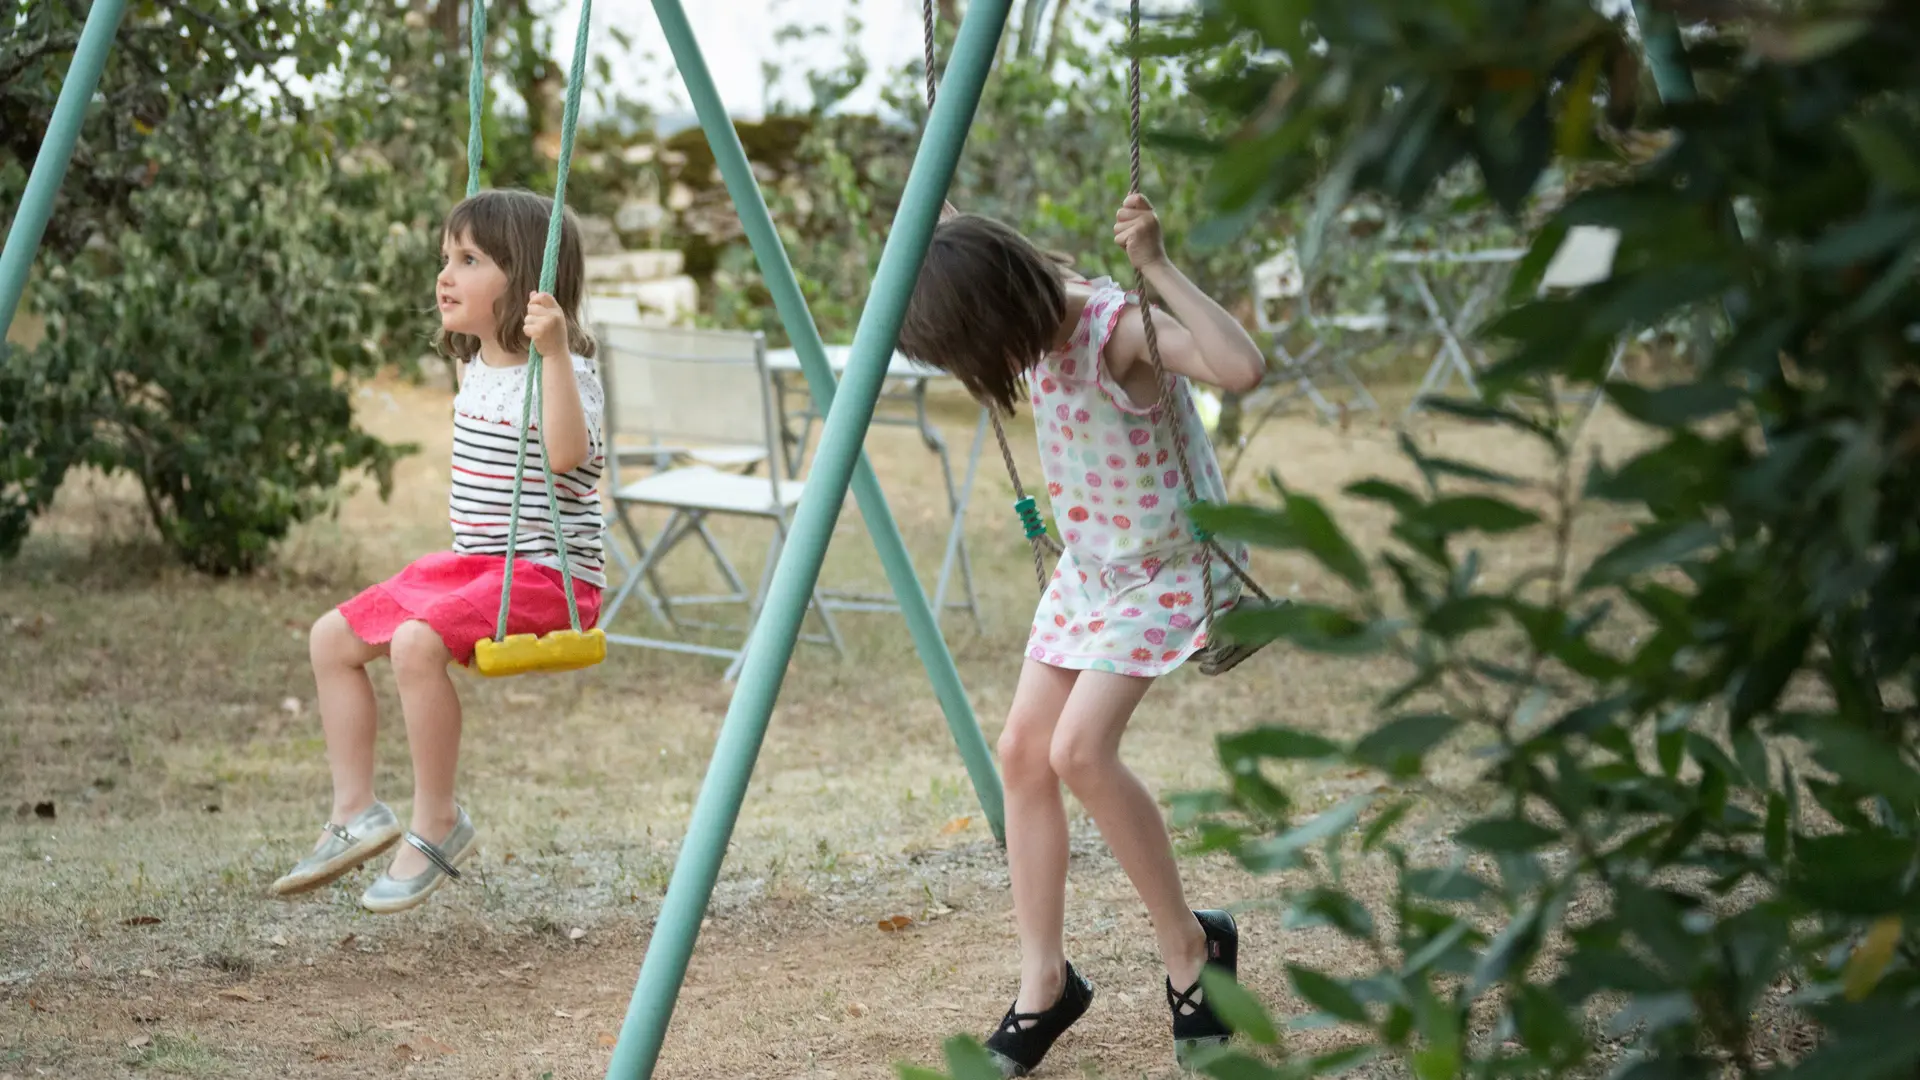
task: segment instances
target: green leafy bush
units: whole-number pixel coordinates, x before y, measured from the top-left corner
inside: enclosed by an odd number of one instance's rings
[[[351,379],[427,350],[425,302],[452,172],[432,151],[440,100],[432,93],[405,93],[405,71],[431,70],[426,34],[405,25],[398,11],[374,5],[229,11],[223,3],[183,2],[129,12],[104,89],[130,111],[94,110],[42,253],[31,301],[46,320],[47,339],[32,350],[10,349],[0,374],[0,555],[17,551],[35,514],[48,505],[68,470],[85,464],[138,477],[155,527],[188,564],[213,573],[243,571],[257,565],[291,526],[327,509],[345,475],[368,469],[386,494],[394,461],[410,448],[385,444],[355,425]],[[68,55],[46,46],[76,28],[81,12],[29,1],[23,15],[32,33],[0,45],[0,69],[27,71],[0,99],[42,131]],[[248,79],[272,81],[272,62],[329,86],[316,102],[304,106],[284,84],[270,95],[242,89]],[[0,191],[19,193],[25,170],[12,161],[0,167]]]

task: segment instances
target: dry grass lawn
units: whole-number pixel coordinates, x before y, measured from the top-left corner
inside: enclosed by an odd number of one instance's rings
[[[263,887],[309,847],[329,803],[305,629],[328,606],[445,541],[445,392],[388,382],[362,395],[374,431],[423,441],[387,504],[358,491],[337,519],[300,529],[272,570],[243,580],[212,581],[174,569],[149,541],[131,491],[103,482],[74,482],[0,585],[0,1077],[602,1077],[729,696],[717,661],[626,649],[588,673],[498,682],[461,679],[468,712],[461,785],[485,844],[469,880],[402,917],[370,917],[354,904],[369,871],[292,904],[266,900]],[[843,615],[852,657],[803,644],[790,670],[657,1073],[663,1077],[888,1077],[898,1061],[934,1064],[947,1034],[986,1031],[1011,998],[1017,968],[1006,876],[909,640],[893,615]],[[1390,669],[1273,650],[1219,680],[1183,672],[1153,691],[1128,740],[1128,757],[1161,795],[1214,783],[1216,733],[1281,720],[1337,736],[1360,729]],[[1050,1075],[1170,1076],[1162,979],[1138,902],[1089,821],[1077,811],[1068,928],[1073,954],[1101,991],[1094,1011],[1048,1063]],[[967,533],[982,580],[983,625],[948,615],[949,642],[989,740],[998,735],[1033,603],[1026,557],[989,452]],[[1336,494],[1354,478],[1411,472],[1377,417],[1343,430],[1296,417],[1269,426],[1240,476],[1278,467],[1292,486],[1332,498],[1367,551],[1384,544],[1381,516]],[[1251,877],[1220,857],[1185,862],[1195,903],[1245,906],[1243,978],[1281,1013],[1305,1011],[1285,988],[1284,960],[1359,970],[1329,931],[1282,932],[1271,906],[1297,880]],[[880,428],[867,444],[903,530],[929,583],[947,524],[934,464],[909,431]],[[1481,805],[1461,748],[1401,833],[1418,851],[1443,852],[1448,826]],[[1532,449],[1502,430],[1420,420],[1417,438],[1449,454],[1523,472],[1543,465]],[[857,513],[848,506],[826,566],[831,586],[885,588]],[[390,678],[382,669],[381,795],[404,810],[410,774]],[[1289,779],[1304,812],[1374,787],[1372,774],[1299,771]],[[1256,573],[1279,592],[1333,596],[1334,584],[1301,559],[1261,556]],[[1626,423],[1602,411],[1587,434],[1612,454],[1635,438]],[[756,573],[765,538],[742,529],[721,535]],[[971,410],[947,399],[940,418],[955,444],[971,434]],[[1385,871],[1359,863],[1350,883],[1370,900],[1384,897]],[[1584,547],[1606,543],[1622,523],[1598,514],[1581,526]],[[1491,572],[1507,575],[1530,560],[1524,546],[1491,553]],[[1295,1047],[1333,1046],[1338,1031],[1298,1032]],[[678,571],[692,588],[702,569],[690,551]],[[898,914],[912,925],[886,933],[876,923]]]

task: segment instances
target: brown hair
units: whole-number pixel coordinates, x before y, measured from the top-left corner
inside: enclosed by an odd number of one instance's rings
[[[528,190],[485,190],[463,200],[450,211],[443,229],[443,238],[464,238],[500,266],[508,282],[495,311],[495,335],[501,346],[514,353],[525,353],[531,344],[523,332],[528,295],[538,290],[553,202]],[[564,212],[553,295],[568,320],[569,349],[574,353],[591,359],[597,349],[580,316],[585,287],[585,261],[580,225],[570,209]],[[482,345],[478,337],[441,331],[436,342],[441,354],[464,361],[477,355]]]
[[[909,357],[953,375],[980,402],[1010,414],[1023,394],[1025,373],[1053,348],[1066,312],[1065,276],[1069,268],[1065,257],[1040,250],[1013,228],[984,216],[961,214],[938,223],[899,332],[898,348]]]

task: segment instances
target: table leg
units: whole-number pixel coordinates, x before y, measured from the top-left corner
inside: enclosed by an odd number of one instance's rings
[[[934,600],[934,611],[945,611],[945,599],[954,566],[958,563],[967,599],[965,607],[973,616],[977,628],[980,624],[980,614],[969,558],[964,539],[965,517],[975,485],[979,463],[985,441],[989,418],[987,409],[981,408],[971,445],[965,478],[958,494],[953,491],[948,472],[950,504],[952,520]],[[947,469],[942,453],[943,473]]]
[[[1455,371],[1461,376],[1474,396],[1481,396],[1473,368],[1454,329],[1420,269],[1413,266],[1411,272],[1419,299],[1442,340],[1436,357],[1407,411],[1408,416],[1420,409],[1421,399],[1444,386]]]

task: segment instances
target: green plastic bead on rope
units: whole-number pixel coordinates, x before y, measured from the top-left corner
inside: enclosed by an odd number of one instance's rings
[[[570,630],[541,636],[507,634],[522,496],[534,408],[542,380],[542,358],[537,347],[530,345],[511,499],[508,542],[496,637],[476,643],[474,666],[484,676],[505,676],[537,671],[577,670],[603,661],[606,649],[604,632],[598,628],[582,632],[565,538],[556,536],[556,547],[569,614]],[[586,67],[592,6],[590,0],[583,0],[566,91],[551,216],[540,276],[540,290],[550,294],[555,288],[565,213],[565,194]],[[479,192],[483,141],[481,118],[484,114],[486,17],[485,0],[473,0],[471,7],[471,62],[469,86],[468,196]],[[557,529],[560,518],[554,481],[543,446],[540,463],[550,519]]]

